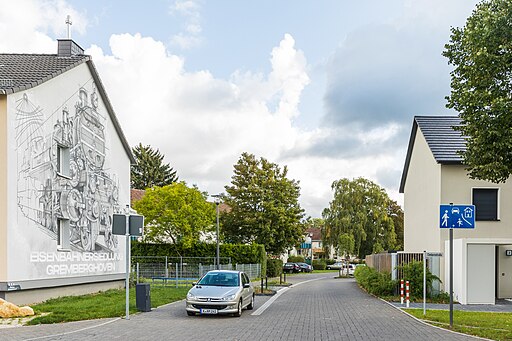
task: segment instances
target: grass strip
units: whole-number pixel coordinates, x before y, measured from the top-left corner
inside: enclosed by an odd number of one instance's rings
[[[108,291],[85,295],[77,296],[69,296],[52,299],[32,306],[36,314],[41,315],[29,321],[27,324],[33,325],[38,324],[46,324],[84,320],[103,318],[121,317],[125,315],[125,289],[117,290],[108,290]],[[159,285],[151,285],[150,292],[151,307],[155,308],[162,305],[184,299],[190,287],[175,287]],[[133,313],[137,312],[135,292],[135,288],[131,288],[130,293],[129,312]]]
[[[512,340],[512,313],[488,312],[479,312],[454,310],[453,315],[453,329],[449,325],[449,311],[445,310],[427,310],[424,317],[422,309],[403,309],[407,312],[419,319],[442,328],[449,329],[463,333],[477,336],[494,340]]]

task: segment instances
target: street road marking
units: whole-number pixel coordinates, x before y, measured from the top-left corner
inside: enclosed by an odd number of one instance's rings
[[[55,337],[58,337],[75,333],[102,326],[109,324],[116,321],[120,320],[120,318],[115,318],[115,319],[96,325],[91,326],[76,330],[68,332],[51,335],[43,336],[27,339],[25,339],[25,341],[29,341],[42,339],[46,339],[50,338],[51,339],[55,339]]]
[[[256,315],[261,315],[278,297],[288,290],[289,290],[289,287],[284,287],[286,288],[281,289],[259,308],[254,312],[250,315],[258,316]]]
[[[292,285],[288,287],[286,287],[280,290],[259,308],[254,312],[250,315],[254,316],[257,316],[262,314],[276,299],[291,288],[298,286],[302,284],[322,279],[329,278],[327,277],[320,277],[322,278],[317,278],[297,283]]]

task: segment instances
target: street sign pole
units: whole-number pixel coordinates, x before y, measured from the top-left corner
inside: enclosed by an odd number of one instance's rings
[[[450,310],[449,314],[450,322],[450,328],[453,328],[453,228],[449,228],[449,241],[450,255],[449,274],[450,280],[449,278],[450,286],[449,284],[450,296]]]
[[[129,209],[129,205],[126,205],[126,228],[125,232],[126,240],[126,276],[125,280],[126,296],[126,310],[125,317],[126,315],[126,320],[130,320],[129,313],[129,285],[130,263],[130,242],[129,219],[130,214]]]
[[[423,314],[425,317],[426,313],[426,291],[427,293],[426,286],[426,259],[427,253],[425,250],[423,253]]]

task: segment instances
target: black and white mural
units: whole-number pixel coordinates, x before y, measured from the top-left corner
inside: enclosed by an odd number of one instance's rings
[[[107,113],[100,109],[98,94],[93,82],[87,88],[83,86],[75,90],[74,95],[55,111],[45,114],[45,109],[40,107],[25,93],[16,101],[15,116],[15,132],[17,163],[17,199],[18,213],[27,219],[33,227],[41,230],[51,239],[56,241],[60,238],[58,230],[59,221],[65,220],[69,227],[69,233],[65,237],[70,239],[66,244],[73,253],[83,253],[112,254],[118,250],[118,238],[112,234],[112,214],[121,212],[119,201],[119,182],[115,173],[106,168],[105,160],[108,153],[106,145],[106,129]]]

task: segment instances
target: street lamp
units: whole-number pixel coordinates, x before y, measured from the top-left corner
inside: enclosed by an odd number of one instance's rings
[[[223,194],[216,194],[214,195],[210,195],[215,198],[216,210],[216,269],[220,271],[220,258],[219,253],[220,255],[219,248],[219,209],[220,201],[223,196]]]

